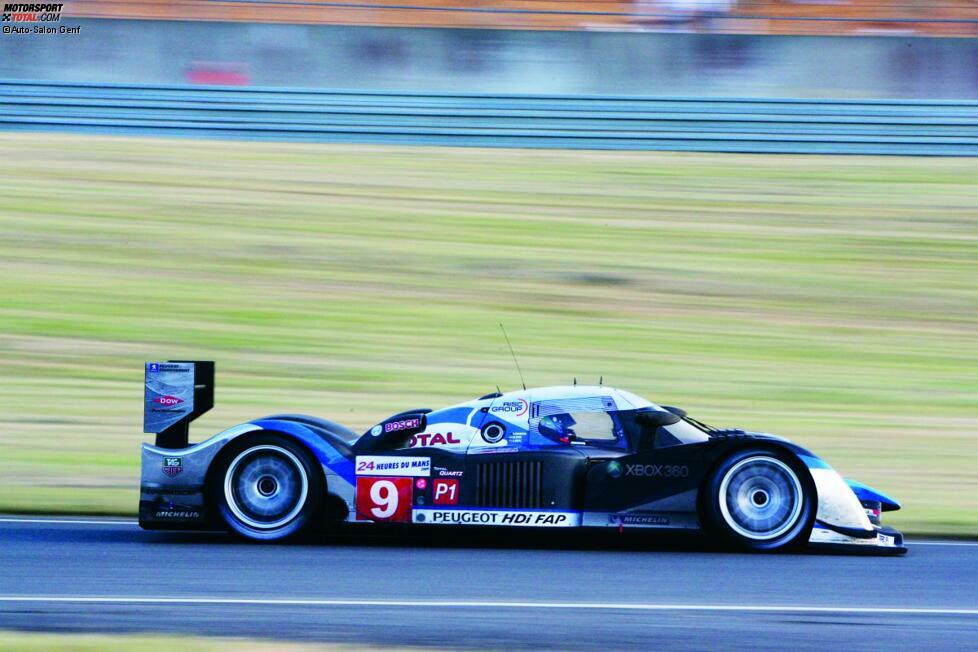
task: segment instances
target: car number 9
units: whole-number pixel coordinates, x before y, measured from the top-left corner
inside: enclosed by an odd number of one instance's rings
[[[397,512],[398,504],[398,491],[396,486],[392,481],[386,480],[380,480],[373,483],[370,489],[370,497],[371,503],[376,506],[370,508],[370,514],[374,517],[380,519],[386,519],[391,517]]]
[[[357,519],[362,520],[400,522],[410,522],[412,507],[412,493],[413,479],[409,477],[357,477],[356,504]]]

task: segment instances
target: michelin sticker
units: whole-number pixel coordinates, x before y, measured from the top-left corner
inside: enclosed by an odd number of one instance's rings
[[[414,508],[413,513],[413,523],[457,525],[488,525],[542,527],[575,527],[580,525],[580,514],[572,512],[492,510],[438,509],[422,509]]]
[[[356,456],[356,474],[363,476],[397,476],[420,477],[430,477],[431,463],[428,457],[365,456],[364,456]]]

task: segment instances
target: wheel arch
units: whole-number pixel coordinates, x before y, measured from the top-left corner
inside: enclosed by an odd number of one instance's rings
[[[805,486],[805,490],[810,492],[814,505],[805,527],[808,531],[813,526],[818,512],[819,496],[815,480],[811,473],[809,464],[805,458],[809,458],[821,462],[820,458],[793,443],[778,439],[754,438],[738,438],[734,440],[726,440],[723,446],[715,450],[700,481],[697,491],[697,516],[704,528],[712,528],[706,509],[706,501],[710,500],[709,485],[722,464],[735,454],[748,450],[762,452],[766,451],[786,457],[791,463],[800,480]]]
[[[789,457],[800,473],[806,481],[811,481],[811,490],[816,491],[813,479],[811,475],[809,462],[805,458],[816,460],[824,466],[829,466],[812,453],[790,442],[777,439],[744,438],[735,440],[727,440],[713,451],[707,464],[699,485],[700,494],[713,475],[724,461],[732,455],[748,449],[784,454]]]
[[[222,489],[221,471],[235,454],[247,446],[248,441],[263,435],[272,435],[286,439],[300,448],[314,461],[323,487],[322,510],[325,515],[331,518],[343,518],[347,509],[342,497],[331,491],[332,486],[330,468],[321,447],[328,445],[324,442],[318,445],[315,439],[317,435],[313,433],[303,436],[294,431],[298,429],[261,426],[261,427],[241,434],[227,442],[213,458],[206,472],[203,485],[205,500],[212,520],[216,515],[219,493]]]

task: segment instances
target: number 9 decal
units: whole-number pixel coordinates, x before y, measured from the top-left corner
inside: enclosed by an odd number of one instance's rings
[[[357,477],[356,503],[357,519],[362,520],[393,522],[410,522],[412,499],[412,487],[413,479],[409,477]]]
[[[370,515],[378,519],[386,519],[393,515],[397,510],[398,504],[398,496],[396,484],[388,480],[380,480],[373,483],[370,489],[370,500],[372,504],[376,506],[370,508]]]

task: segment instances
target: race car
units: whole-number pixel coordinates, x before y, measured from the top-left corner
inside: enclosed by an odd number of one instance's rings
[[[315,530],[385,523],[408,527],[469,526],[547,528],[674,529],[702,531],[724,543],[743,550],[769,551],[809,545],[882,553],[906,553],[902,534],[880,524],[881,513],[901,508],[897,501],[858,482],[844,479],[815,453],[772,434],[708,426],[678,408],[654,404],[628,391],[607,386],[568,385],[496,392],[441,409],[412,409],[392,415],[360,434],[324,418],[282,413],[238,424],[197,444],[189,444],[189,423],[213,406],[214,362],[171,361],[146,363],[144,431],[157,434],[155,444],[143,444],[139,520],[143,529],[224,529],[247,540],[277,541]]]

